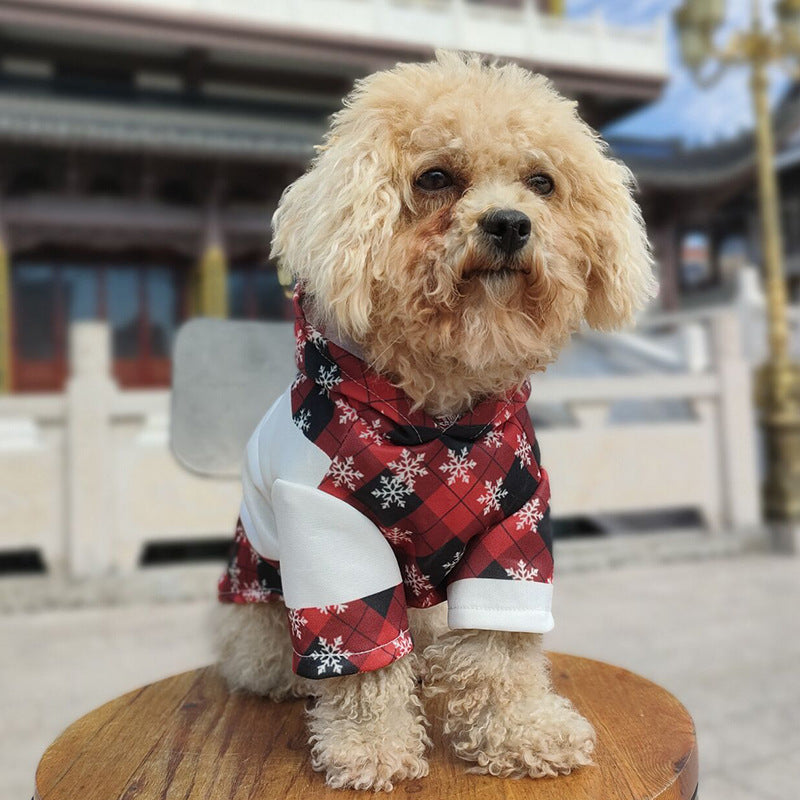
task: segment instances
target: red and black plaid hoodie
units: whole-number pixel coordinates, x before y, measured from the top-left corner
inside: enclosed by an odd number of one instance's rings
[[[240,603],[284,601],[288,612],[296,673],[313,679],[379,669],[413,650],[407,620],[407,607],[428,607],[447,600],[449,627],[536,632],[550,631],[553,562],[549,518],[549,486],[526,406],[530,386],[507,396],[485,400],[457,419],[438,418],[416,409],[408,397],[353,354],[328,340],[304,318],[301,294],[295,296],[297,379],[265,415],[248,443],[243,471],[243,501],[229,565],[219,584],[220,601]]]

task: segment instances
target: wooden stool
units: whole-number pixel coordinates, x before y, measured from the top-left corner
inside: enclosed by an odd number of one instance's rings
[[[370,793],[327,789],[322,775],[313,772],[309,764],[302,701],[277,705],[251,695],[229,693],[212,667],[163,680],[122,696],[92,712],[70,726],[45,753],[36,772],[36,799],[43,800],[263,800],[371,797]],[[694,725],[687,711],[664,689],[624,669],[573,656],[551,654],[554,684],[595,726],[598,734],[597,765],[559,778],[507,780],[465,773],[466,764],[454,758],[438,735],[434,719],[430,775],[425,779],[399,783],[395,794],[418,794],[422,798],[490,798],[552,800],[689,800],[697,794],[698,764]]]

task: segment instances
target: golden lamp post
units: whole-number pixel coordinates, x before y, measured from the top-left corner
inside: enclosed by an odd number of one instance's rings
[[[675,13],[683,59],[700,85],[707,86],[716,81],[730,64],[749,65],[751,70],[751,86],[755,117],[755,130],[763,259],[766,284],[769,343],[769,357],[757,375],[758,404],[764,433],[767,469],[764,497],[765,516],[772,521],[793,523],[800,520],[800,366],[791,362],[779,208],[779,193],[774,162],[773,129],[768,104],[768,65],[773,62],[789,63],[800,57],[800,0],[780,0],[776,6],[778,23],[769,29],[764,26],[759,0],[752,0],[751,22],[747,29],[733,33],[725,44],[718,46],[714,41],[714,34],[724,20],[725,0],[685,0]],[[706,69],[714,62],[710,76]]]

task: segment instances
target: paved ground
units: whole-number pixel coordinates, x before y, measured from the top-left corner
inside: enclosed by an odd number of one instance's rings
[[[661,683],[679,697],[694,715],[699,735],[701,767],[701,800],[786,800],[797,796],[800,773],[800,559],[750,555],[684,564],[671,564],[567,574],[556,581],[556,630],[549,636],[548,647],[619,663]],[[181,603],[18,613],[0,617],[0,800],[28,800],[35,764],[46,745],[74,718],[120,693],[157,678],[206,663],[210,657],[204,625],[208,602]]]

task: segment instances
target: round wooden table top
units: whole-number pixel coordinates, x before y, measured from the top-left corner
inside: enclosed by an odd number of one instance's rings
[[[159,681],[109,702],[72,724],[46,751],[36,771],[36,800],[267,800],[368,797],[364,792],[327,789],[322,775],[312,771],[309,762],[302,700],[279,705],[248,694],[230,694],[213,668],[204,668]],[[624,669],[583,658],[550,653],[555,686],[594,724],[598,735],[596,765],[556,778],[509,780],[465,773],[466,764],[453,757],[438,733],[435,707],[431,715],[434,744],[428,778],[398,783],[394,795],[417,794],[422,798],[487,798],[554,800],[689,800],[697,793],[698,763],[694,725],[686,709],[664,689]]]

